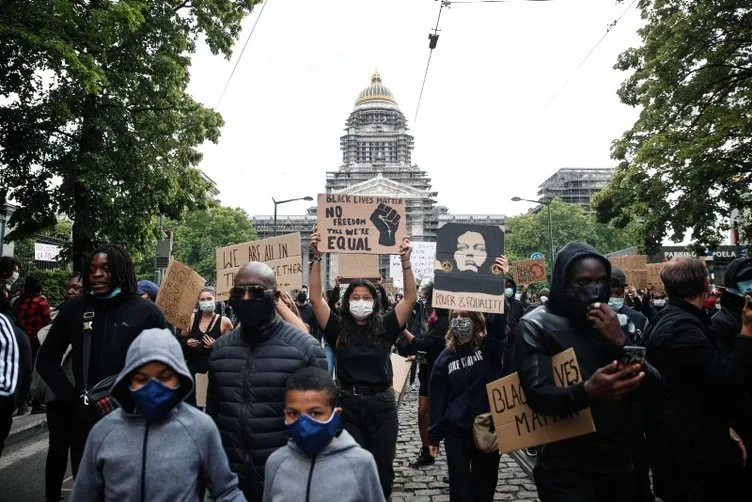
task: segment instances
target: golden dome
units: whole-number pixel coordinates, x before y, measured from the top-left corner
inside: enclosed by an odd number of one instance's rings
[[[382,84],[381,76],[376,70],[371,78],[371,85],[363,90],[359,95],[355,105],[357,106],[372,103],[387,103],[396,106],[397,104],[390,90]]]

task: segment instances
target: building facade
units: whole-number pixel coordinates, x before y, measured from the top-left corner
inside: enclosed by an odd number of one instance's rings
[[[561,168],[539,186],[538,196],[540,200],[549,201],[557,197],[566,203],[580,205],[585,213],[590,214],[595,212],[591,206],[591,199],[608,184],[614,174],[614,168]],[[534,211],[542,209],[538,207]]]
[[[383,83],[378,71],[371,78],[371,84],[360,93],[345,124],[344,134],[340,139],[340,148],[342,152],[342,163],[338,170],[327,171],[324,183],[324,193],[385,196],[406,199],[407,231],[414,241],[435,242],[438,229],[447,222],[468,222],[493,225],[504,225],[504,215],[451,215],[447,208],[437,204],[438,193],[432,190],[431,179],[426,172],[412,162],[414,139],[408,132],[407,121],[391,91]],[[309,235],[316,221],[316,207],[311,207],[304,216],[277,216],[277,236],[300,231],[304,255],[307,256]],[[274,235],[274,216],[253,216],[252,222],[261,240]],[[325,284],[332,284],[337,271],[328,258],[325,264]],[[380,266],[382,275],[389,280],[389,256],[382,256]],[[304,284],[308,282],[308,267],[304,266]]]

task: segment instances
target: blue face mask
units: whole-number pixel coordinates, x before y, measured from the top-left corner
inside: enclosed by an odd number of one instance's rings
[[[737,283],[737,288],[739,292],[743,295],[745,295],[752,294],[752,280],[748,280],[746,281],[741,281]]]
[[[340,427],[340,414],[335,410],[327,422],[321,422],[314,419],[308,415],[301,415],[295,422],[286,425],[287,430],[289,435],[303,452],[310,456],[318,455],[332,440],[336,435]]]
[[[505,288],[505,296],[509,299],[513,298],[514,294],[514,292],[513,288]]]
[[[122,288],[118,287],[108,294],[104,295],[94,295],[96,298],[104,300],[111,299],[117,296],[121,293],[121,289]]]
[[[624,303],[624,298],[620,298],[616,297],[618,298],[609,298],[608,304],[613,310],[618,311],[623,307]]]
[[[179,387],[173,388],[168,387],[156,379],[151,379],[144,385],[136,390],[131,389],[131,393],[138,411],[142,413],[149,421],[160,421],[165,419],[176,403],[176,394]]]

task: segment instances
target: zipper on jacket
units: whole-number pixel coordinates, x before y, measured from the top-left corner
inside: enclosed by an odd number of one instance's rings
[[[310,494],[312,478],[316,460],[316,456],[315,454],[312,458],[311,465],[307,482],[306,495],[306,502],[310,502]]]
[[[141,479],[141,502],[146,502],[146,489],[145,485],[146,473],[146,468],[147,448],[149,428],[149,422],[147,421],[146,423],[143,441],[142,452]]]

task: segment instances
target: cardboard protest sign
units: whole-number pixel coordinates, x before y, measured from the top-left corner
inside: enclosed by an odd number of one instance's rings
[[[640,289],[645,288],[647,284],[647,255],[633,255],[631,256],[612,256],[608,258],[612,265],[618,267],[625,273],[628,285]]]
[[[495,259],[504,254],[504,233],[500,226],[489,226],[470,224],[448,223],[438,230],[432,307],[491,313],[504,313],[504,297],[505,279],[502,269],[495,264]]]
[[[417,284],[426,279],[433,280],[436,255],[436,243],[432,242],[412,242],[413,249],[411,256],[411,264]],[[401,262],[401,257],[393,254],[390,258],[390,275],[396,287],[403,288],[403,274]]]
[[[324,194],[318,196],[317,217],[317,226],[321,236],[321,250],[325,252],[344,254],[398,254],[402,239],[407,236],[406,225],[406,207],[404,199],[364,195]]]
[[[175,260],[170,260],[165,276],[155,302],[162,310],[166,319],[169,323],[182,330],[191,330],[190,318],[194,311],[201,290],[207,282],[189,267]]]
[[[544,259],[533,259],[529,260],[523,260],[515,262],[512,265],[513,280],[518,285],[528,285],[547,281],[546,265]]]
[[[595,428],[590,407],[568,416],[561,417],[538,414],[529,407],[517,373],[514,373],[503,378],[487,384],[487,392],[501,454],[521,449],[534,447],[595,432]],[[574,350],[570,348],[552,357],[555,383],[559,387],[567,387],[581,382],[582,378]]]
[[[391,360],[393,375],[392,385],[394,389],[398,394],[397,398],[398,400],[398,407],[401,403],[404,392],[407,385],[408,378],[412,364],[412,362],[397,354],[393,353],[391,355]]]
[[[654,291],[657,292],[665,293],[664,286],[660,277],[660,273],[667,263],[659,263],[647,264],[647,284],[652,284],[654,287]]]
[[[206,400],[208,389],[208,374],[197,373],[194,376],[195,380],[196,406],[200,408],[206,407]]]
[[[338,274],[344,281],[348,281],[360,278],[375,281],[380,277],[379,264],[379,255],[352,254],[337,255],[337,260]]]
[[[302,257],[300,234],[294,233],[281,236],[216,249],[217,269],[217,277],[216,300],[227,300],[234,283],[234,276],[240,268],[252,261],[264,262],[274,270],[277,281],[277,288],[281,291],[292,291],[302,287]]]

